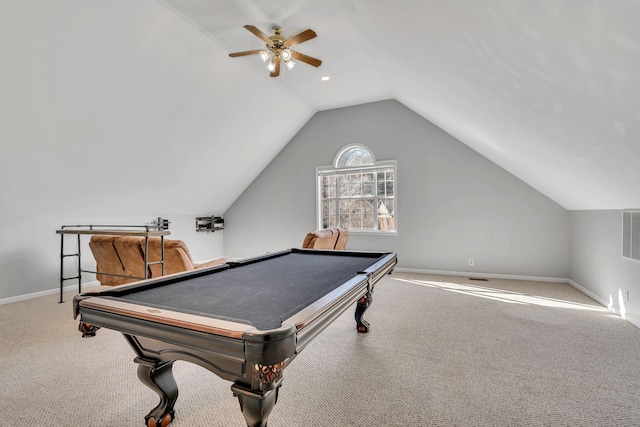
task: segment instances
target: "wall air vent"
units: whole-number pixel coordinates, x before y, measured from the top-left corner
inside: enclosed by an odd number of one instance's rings
[[[635,210],[633,211],[623,211],[623,248],[622,252],[624,257],[640,261],[640,210]]]

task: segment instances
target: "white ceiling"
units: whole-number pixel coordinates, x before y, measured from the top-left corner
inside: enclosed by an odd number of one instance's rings
[[[254,99],[262,99],[266,106],[274,86],[316,111],[394,98],[570,210],[640,208],[640,54],[640,1],[574,1],[462,0],[434,1],[398,0],[279,0],[263,1],[157,0],[228,52],[263,48],[263,42],[241,26],[251,23],[269,35],[274,24],[281,25],[286,38],[311,27],[319,36],[293,49],[324,61],[318,69],[302,63],[290,72],[283,68],[280,77],[271,79],[257,55],[240,58],[219,58],[221,67],[245,68],[265,78],[260,86],[253,85]],[[325,74],[332,78],[326,84],[319,79]]]
[[[112,0],[105,2],[78,0],[0,1],[0,216],[51,215],[201,215],[223,213],[317,111],[394,98],[570,210],[640,208],[640,45],[640,0],[581,1],[455,0],[440,1],[396,0]],[[273,24],[281,25],[287,37],[311,27],[319,35],[294,49],[324,61],[318,69],[300,62],[292,72],[283,69],[279,78],[271,78],[257,56],[230,58],[228,53],[263,48],[261,40],[242,27],[249,23],[270,34]]]

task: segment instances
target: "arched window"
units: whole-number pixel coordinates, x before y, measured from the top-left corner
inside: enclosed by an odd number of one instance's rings
[[[367,148],[361,145],[349,145],[341,150],[336,157],[334,164],[336,168],[369,165],[374,164],[375,160],[371,151]]]
[[[316,167],[318,206],[318,229],[339,227],[355,232],[396,232],[396,164],[395,160],[377,162],[373,153],[369,148],[361,144],[352,144],[342,148],[336,155],[332,166]]]

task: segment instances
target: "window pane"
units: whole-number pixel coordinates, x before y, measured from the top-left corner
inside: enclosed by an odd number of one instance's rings
[[[322,198],[335,198],[336,196],[335,185],[336,187],[336,176],[324,176],[322,179]]]
[[[336,204],[335,200],[327,200],[322,202],[322,216],[321,220],[323,228],[327,228],[336,227],[336,209],[335,211]]]
[[[363,219],[362,225],[363,229],[373,230],[375,229],[374,225],[375,217],[375,208],[376,204],[375,199],[369,198],[371,199],[366,199],[362,201],[363,205]]]
[[[393,210],[393,205],[394,199],[390,198],[380,199],[379,203],[378,212],[378,229],[383,230],[395,230],[395,224]]]
[[[340,227],[350,229],[352,229],[349,215],[345,214],[340,214],[339,219],[340,217]]]
[[[392,202],[390,207],[389,199],[380,199],[378,205],[378,215],[384,217],[393,215],[392,208]]]
[[[375,203],[375,199],[369,198],[371,199],[365,199],[362,201],[363,205],[363,211],[365,215],[374,215],[375,211],[374,210]]]
[[[353,215],[359,214],[363,213],[362,212],[361,200],[351,200],[349,206],[349,213]]]
[[[362,196],[362,188],[360,183],[356,181],[356,182],[351,182],[349,196],[352,197]]]
[[[385,182],[386,187],[385,190],[386,196],[393,196],[393,183],[392,181],[389,181]]]
[[[363,218],[363,228],[369,230],[374,230],[374,223],[375,217],[372,215],[368,215]]]
[[[339,203],[339,213],[342,218],[342,215],[348,215],[350,212],[350,205],[351,201],[347,199],[348,200],[340,200]]]
[[[343,152],[338,160],[337,165],[339,167],[353,166],[368,165],[373,164],[373,156],[364,147],[356,146],[348,149]]]
[[[349,195],[350,186],[348,180],[347,176],[340,177],[340,178],[338,186],[338,197],[341,198],[348,197]]]
[[[364,182],[362,185],[362,195],[365,196],[372,196],[374,195],[373,191],[374,185],[373,187],[373,182]]]

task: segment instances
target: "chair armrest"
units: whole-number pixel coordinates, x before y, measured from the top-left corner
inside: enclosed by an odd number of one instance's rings
[[[224,257],[220,257],[220,258],[213,259],[202,263],[194,264],[195,269],[198,269],[210,267],[218,265],[221,265],[226,263],[226,259]]]

